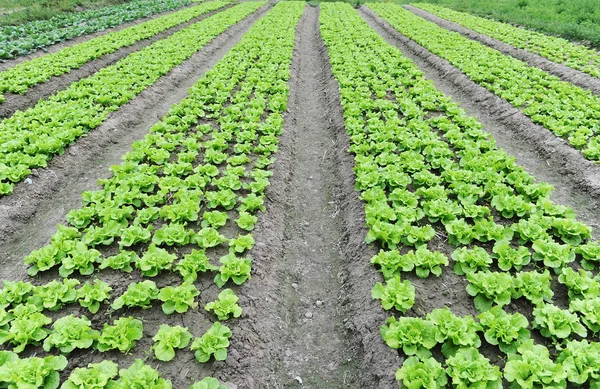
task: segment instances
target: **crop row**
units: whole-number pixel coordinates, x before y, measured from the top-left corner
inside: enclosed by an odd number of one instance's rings
[[[162,378],[156,370],[146,364],[140,359],[136,359],[134,363],[126,369],[119,370],[117,363],[108,360],[97,363],[91,363],[85,368],[77,368],[73,370],[61,388],[66,389],[99,388],[125,389],[136,388],[159,389],[172,389],[171,381]],[[66,368],[68,362],[64,356],[56,356],[21,358],[9,351],[0,351],[0,382],[11,388],[35,388],[54,389],[59,386],[60,372]],[[225,385],[220,384],[216,378],[207,377],[190,386],[189,389],[228,389]],[[119,378],[115,379],[118,374]]]
[[[167,38],[158,41],[108,67],[102,69],[93,75],[72,84],[65,90],[58,92],[25,111],[18,111],[13,115],[0,123],[0,195],[12,193],[13,184],[22,180],[31,172],[31,168],[44,167],[52,156],[63,152],[66,147],[78,138],[101,124],[106,119],[107,115],[132,99],[162,76],[190,57],[218,35],[262,6],[266,2],[244,2],[179,31]]]
[[[2,94],[7,92],[25,94],[30,87],[46,81],[52,77],[61,75],[79,67],[88,62],[144,39],[149,38],[161,32],[190,20],[201,15],[225,6],[227,2],[214,1],[195,6],[136,25],[116,32],[109,33],[73,46],[67,47],[57,52],[48,54],[17,65],[4,71],[0,72],[0,103],[3,98]]]
[[[355,158],[356,187],[365,203],[368,243],[375,243],[382,249],[372,260],[386,281],[373,287],[372,295],[395,314],[381,328],[381,336],[390,347],[400,350],[408,357],[395,376],[407,387],[444,387],[447,382],[458,388],[476,385],[489,388],[502,388],[502,375],[514,388],[564,387],[568,384],[593,386],[598,384],[600,345],[594,341],[600,329],[600,300],[596,293],[600,285],[590,272],[572,270],[573,263],[595,270],[600,259],[600,244],[590,241],[591,229],[576,220],[573,210],[550,201],[551,185],[538,182],[495,144],[483,126],[435,88],[414,64],[372,30],[348,4],[322,4],[321,33],[328,49],[334,75],[338,81],[347,131]],[[416,300],[424,298],[407,278],[440,277],[452,263],[456,277],[465,276],[478,316],[456,316],[447,308],[434,310],[421,319],[422,312],[412,309]],[[533,321],[518,312],[508,313],[504,307],[518,299],[533,310]],[[498,346],[499,362],[506,361],[502,371],[479,351]],[[568,301],[553,292],[558,283],[566,285]]]
[[[374,3],[367,5],[400,32],[435,54],[447,60],[474,81],[518,108],[534,122],[543,126],[559,136],[567,139],[572,146],[580,150],[587,159],[600,160],[600,138],[598,132],[600,121],[600,98],[584,90],[512,57],[503,54],[478,42],[466,38],[457,33],[446,30],[418,16],[398,5]]]
[[[442,18],[459,24],[480,33],[514,46],[539,55],[553,61],[600,78],[600,53],[583,45],[574,43],[562,38],[547,35],[537,32],[514,26],[510,24],[487,19],[434,4],[418,3],[413,5]]]
[[[125,4],[81,12],[72,13],[56,16],[48,20],[33,21],[17,26],[3,26],[0,30],[0,59],[9,59],[24,55],[43,47],[80,36],[114,27],[130,21],[146,17],[154,14],[179,8],[195,1],[193,0],[135,0]]]
[[[145,280],[131,283],[119,297],[110,300],[111,286],[99,280],[88,282],[75,290],[76,282],[69,278],[38,286],[26,282],[6,283],[0,295],[4,321],[0,330],[0,342],[14,346],[13,352],[20,352],[24,346],[42,344],[47,352],[55,348],[66,355],[74,348],[94,348],[102,352],[113,349],[127,352],[133,349],[142,332],[141,321],[132,317],[120,317],[111,325],[105,324],[102,332],[93,329],[86,317],[62,316],[56,320],[51,331],[46,326],[52,321],[41,311],[62,309],[64,305],[76,302],[89,310],[101,314],[152,308],[154,301],[161,300],[164,314],[181,314],[197,306],[198,290],[195,283],[202,274],[213,274],[215,284],[220,288],[226,284],[241,285],[250,277],[252,259],[245,255],[254,245],[253,230],[259,212],[264,210],[264,191],[269,184],[270,168],[277,151],[289,89],[288,82],[295,37],[295,27],[304,9],[304,2],[281,2],[256,23],[237,45],[193,86],[188,97],[172,107],[167,115],[152,127],[143,140],[136,141],[120,165],[111,167],[113,176],[99,182],[103,189],[82,193],[83,207],[67,213],[68,226],[59,226],[50,243],[25,258],[31,276],[57,268],[61,277],[87,276],[109,270],[132,274]],[[226,359],[232,330],[216,321],[203,336],[194,339],[187,327],[162,325],[153,338],[152,350],[157,360],[166,361],[174,358],[176,350],[190,348],[199,362]],[[204,307],[220,320],[239,317],[243,311],[233,290],[226,289]],[[182,283],[159,288],[151,279],[170,273],[180,275]],[[20,331],[24,322],[36,329],[32,331]],[[211,263],[218,258],[220,267]],[[148,387],[164,387],[150,383]],[[110,301],[110,311],[104,306]]]

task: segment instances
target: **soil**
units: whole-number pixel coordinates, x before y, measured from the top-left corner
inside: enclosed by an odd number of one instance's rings
[[[232,6],[232,3],[224,7],[199,16],[185,23],[179,25],[155,35],[151,38],[145,39],[94,60],[88,62],[80,67],[60,76],[53,77],[47,81],[32,87],[23,95],[6,93],[4,96],[6,101],[0,105],[0,118],[9,117],[18,110],[24,110],[35,105],[41,99],[45,99],[58,91],[65,89],[72,83],[94,74],[101,69],[113,64],[132,53],[138,51],[151,44],[159,40],[166,38],[174,33]]]
[[[552,184],[556,188],[551,197],[555,202],[572,207],[576,212],[580,220],[593,227],[598,227],[600,216],[600,166],[584,158],[580,152],[574,149],[565,141],[543,127],[536,124],[509,103],[472,81],[463,73],[448,62],[401,34],[367,7],[360,7],[359,12],[371,27],[380,34],[389,43],[400,49],[405,56],[413,61],[425,75],[441,91],[457,103],[471,116],[475,116],[484,125],[484,129],[492,134],[498,145],[502,148],[538,180]],[[600,237],[596,228],[595,238]]]
[[[416,7],[409,5],[404,5],[405,8],[429,21],[433,22],[441,27],[451,31],[457,32],[466,37],[482,43],[504,54],[509,55],[527,63],[531,66],[539,68],[558,77],[564,81],[569,82],[582,88],[590,91],[597,95],[600,95],[600,79],[562,64],[557,63],[541,56],[524,50],[464,27],[459,24],[444,19]]]
[[[307,7],[297,29],[287,115],[273,176],[267,191],[267,212],[260,218],[254,233],[257,244],[251,255],[254,259],[253,277],[240,289],[243,305],[252,307],[247,316],[240,321],[230,347],[239,358],[228,362],[223,374],[230,377],[233,372],[239,378],[232,380],[240,388],[397,388],[393,375],[400,362],[399,356],[381,341],[378,329],[388,316],[377,301],[371,300],[370,289],[381,279],[368,260],[377,252],[363,243],[366,234],[363,205],[354,189],[353,159],[347,151],[348,141],[344,128],[337,84],[331,73],[327,53],[319,34],[318,8]]]

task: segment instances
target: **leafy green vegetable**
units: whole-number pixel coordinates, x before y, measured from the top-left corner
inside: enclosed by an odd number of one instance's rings
[[[146,277],[155,277],[162,270],[169,270],[173,262],[177,257],[176,255],[170,253],[162,248],[158,248],[155,244],[151,244],[143,255],[136,263],[136,267],[142,271],[142,275]]]
[[[53,332],[45,339],[43,347],[45,351],[49,351],[52,347],[59,349],[61,353],[68,354],[76,348],[85,349],[91,347],[94,342],[98,337],[99,333],[91,328],[91,322],[84,316],[80,318],[71,315],[59,318],[53,325]]]
[[[150,367],[144,364],[143,360],[137,358],[129,368],[119,370],[119,375],[120,377],[116,382],[114,389],[128,389],[132,388],[139,389],[172,389],[172,385],[171,382],[160,377],[158,372]]]
[[[40,311],[47,309],[54,311],[60,309],[65,304],[71,303],[75,301],[77,297],[75,286],[79,285],[79,280],[65,278],[61,282],[54,280],[44,285],[36,287],[28,300],[28,302],[36,305]]]
[[[49,356],[42,358],[36,357],[19,359],[17,355],[8,351],[0,351],[0,358],[3,362],[0,366],[0,382],[7,387],[11,389],[22,388],[32,388],[55,389],[59,387],[59,371],[64,370],[67,365],[67,359],[63,356]]]
[[[154,344],[152,347],[157,359],[163,361],[171,361],[175,356],[175,349],[182,349],[188,346],[192,338],[191,334],[186,327],[178,326],[170,326],[162,323],[157,333],[153,338]]]
[[[412,356],[405,360],[400,369],[398,369],[395,376],[397,380],[402,382],[403,386],[408,389],[435,388],[442,388],[446,387],[447,381],[447,375],[441,364],[431,357],[426,358],[422,362],[418,357]]]
[[[499,272],[491,272],[490,271],[467,274],[467,278],[470,282],[466,289],[468,294],[475,297],[474,302],[476,308],[481,312],[489,310],[494,303],[500,306],[507,305],[511,300],[514,290],[514,281],[510,274]]]
[[[197,250],[193,249],[191,253],[187,254],[179,261],[175,267],[175,269],[182,277],[184,282],[194,282],[197,278],[197,274],[200,272],[214,271],[220,269],[217,266],[210,264],[209,260],[204,250]]]
[[[220,382],[216,379],[212,377],[206,377],[202,379],[202,380],[191,385],[188,389],[228,389],[227,386],[220,384]]]
[[[463,275],[481,270],[487,270],[489,266],[493,261],[489,254],[482,248],[478,246],[476,246],[471,249],[464,247],[459,248],[453,252],[451,256],[454,261],[454,270],[457,275]]]
[[[595,388],[600,382],[600,344],[596,342],[589,342],[585,339],[580,341],[568,340],[564,348],[560,353],[556,361],[561,364],[566,372],[568,381],[577,385],[582,385],[588,383],[590,388]]]
[[[371,293],[372,298],[381,300],[382,305],[384,309],[389,310],[393,308],[400,312],[404,313],[414,305],[415,299],[415,287],[407,280],[401,281],[399,276],[397,276],[388,279],[385,285],[381,283],[377,283],[372,290]]]
[[[543,336],[556,339],[566,339],[572,334],[576,334],[582,337],[586,337],[587,333],[585,328],[580,322],[576,314],[572,313],[567,310],[563,310],[556,306],[549,304],[547,304],[542,307],[538,307],[534,308],[533,313],[534,318],[533,327],[539,329]]]
[[[134,347],[136,342],[142,338],[143,334],[143,325],[141,321],[130,316],[126,318],[124,317],[115,320],[112,325],[105,323],[102,331],[97,340],[96,348],[101,352],[105,352],[110,350],[117,349],[123,353],[127,353]]]
[[[71,373],[67,381],[62,384],[61,389],[95,389],[110,388],[115,381],[111,379],[118,375],[118,366],[114,361],[105,360],[98,363],[90,363],[87,368],[75,368]]]
[[[215,322],[206,332],[206,333],[199,338],[195,338],[191,346],[191,350],[195,352],[195,356],[196,360],[202,363],[207,362],[212,355],[218,361],[224,361],[227,357],[227,349],[229,346],[229,339],[232,334],[230,329],[218,322]]]
[[[77,300],[81,306],[87,308],[93,314],[98,312],[101,303],[109,299],[112,288],[109,284],[96,278],[92,284],[88,280],[82,287],[77,290]]]
[[[21,353],[28,344],[38,345],[47,336],[50,331],[43,326],[52,323],[52,319],[39,312],[38,307],[32,304],[26,304],[24,305],[19,305],[13,309],[12,313],[15,317],[10,323],[9,329],[0,329],[0,344],[10,343],[15,346],[13,350],[16,353]]]
[[[457,388],[473,388],[502,389],[502,375],[498,367],[490,364],[489,360],[482,355],[474,348],[464,348],[457,351],[455,355],[447,359],[447,373],[451,378],[452,385]]]
[[[556,364],[550,359],[550,355],[548,349],[541,345],[536,345],[532,339],[522,343],[517,349],[517,353],[509,354],[504,371],[505,378],[511,383],[511,387],[526,389],[549,388],[559,389],[566,387],[566,373],[560,364]]]
[[[190,283],[183,283],[182,285],[176,286],[167,286],[161,289],[158,295],[159,300],[163,301],[162,309],[165,314],[172,314],[173,312],[182,313],[186,312],[191,308],[195,308],[198,304],[195,299],[200,293],[194,285]]]
[[[158,297],[159,291],[154,282],[149,280],[147,280],[130,284],[125,292],[112,303],[111,307],[115,310],[119,309],[124,306],[129,307],[140,307],[144,309],[147,309],[151,307],[152,300],[154,300]]]
[[[394,349],[402,349],[405,354],[409,355],[416,355],[423,359],[431,356],[430,350],[439,343],[436,339],[438,330],[431,322],[419,318],[407,317],[402,317],[398,319],[391,317],[386,321],[386,325],[380,326],[380,331],[382,338],[388,346]]]
[[[251,266],[252,262],[250,258],[238,258],[234,253],[230,253],[220,258],[221,265],[219,268],[219,272],[214,279],[215,284],[220,288],[224,286],[227,281],[231,279],[236,285],[240,285],[250,278]]]
[[[442,309],[433,309],[427,316],[427,320],[436,326],[437,330],[435,334],[437,343],[442,343],[442,353],[447,357],[454,355],[459,348],[471,347],[480,348],[481,342],[478,332],[482,329],[480,325],[476,323],[472,316],[457,317],[446,307]]]
[[[479,315],[480,324],[483,329],[485,338],[488,343],[499,346],[500,350],[507,354],[512,354],[517,351],[517,347],[531,337],[528,328],[529,323],[525,316],[519,313],[511,314],[507,314],[500,306],[496,306]]]
[[[238,305],[239,297],[230,289],[225,289],[218,294],[218,299],[213,302],[209,302],[204,307],[206,311],[213,311],[219,320],[227,320],[231,316],[237,318],[241,316],[242,312],[242,308]]]

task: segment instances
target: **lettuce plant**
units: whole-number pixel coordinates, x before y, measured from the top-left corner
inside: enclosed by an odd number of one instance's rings
[[[0,344],[9,343],[14,346],[13,352],[17,353],[21,353],[28,344],[38,345],[47,336],[50,331],[44,327],[52,322],[52,319],[39,312],[38,307],[32,304],[27,304],[23,305],[19,305],[12,310],[12,314],[14,318],[10,323],[8,329],[0,329]]]
[[[28,298],[28,302],[36,305],[40,311],[47,309],[53,311],[60,309],[65,304],[71,303],[75,301],[77,297],[75,286],[79,285],[79,280],[66,278],[61,282],[54,280],[44,285],[35,287],[32,295]]]
[[[587,270],[593,270],[600,261],[600,244],[597,242],[587,242],[589,243],[575,247],[575,252],[582,257],[581,262],[582,267]]]
[[[533,327],[539,329],[542,335],[549,338],[558,339],[566,339],[572,334],[576,334],[582,337],[586,337],[587,333],[586,329],[580,322],[576,314],[572,313],[567,310],[563,310],[554,305],[547,304],[542,307],[538,307],[534,308],[533,313],[534,318]]]
[[[109,299],[112,288],[109,284],[96,278],[93,283],[87,282],[80,288],[76,292],[78,301],[81,306],[87,308],[93,314],[98,312],[101,303]]]
[[[184,224],[170,222],[172,223],[165,224],[159,229],[154,232],[154,236],[152,238],[152,242],[156,245],[161,245],[166,244],[167,246],[171,246],[175,245],[180,246],[188,244],[195,235],[193,230],[187,230]]]
[[[161,289],[158,295],[159,300],[163,301],[162,308],[163,312],[168,315],[174,312],[181,313],[185,313],[191,308],[195,308],[198,304],[195,299],[200,293],[192,283],[183,283],[182,285],[176,286],[167,286]]]
[[[516,274],[514,298],[524,297],[528,300],[535,306],[541,306],[546,303],[550,303],[554,294],[551,288],[551,282],[552,278],[547,268],[542,274],[535,271],[527,272],[520,272]]]
[[[154,344],[152,347],[156,358],[161,361],[171,361],[175,356],[175,349],[182,349],[188,346],[192,338],[191,334],[186,327],[178,326],[170,326],[166,324],[161,324],[160,328],[153,338]]]
[[[446,306],[445,308],[432,310],[427,316],[427,320],[436,326],[437,330],[435,334],[435,338],[438,343],[442,343],[442,352],[444,356],[448,357],[455,354],[459,348],[470,347],[477,348],[482,344],[478,333],[482,327],[476,322],[472,316],[456,317]]]
[[[254,238],[252,234],[247,234],[245,235],[238,235],[238,237],[234,239],[230,239],[228,243],[230,252],[242,254],[241,253],[251,250],[255,243]]]
[[[453,252],[451,256],[454,261],[454,270],[457,275],[463,275],[482,270],[487,270],[493,261],[489,254],[482,248],[478,246],[475,246],[471,249],[464,247],[459,248]]]
[[[136,263],[136,267],[141,270],[143,276],[148,277],[155,277],[162,270],[168,270],[171,268],[173,261],[178,257],[175,255],[170,253],[162,248],[158,248],[155,244],[151,244],[143,255]]]
[[[567,375],[568,382],[577,385],[581,385],[588,384],[590,388],[596,388],[600,383],[600,344],[596,342],[590,342],[584,339],[580,341],[567,340],[565,346],[557,357],[556,362],[561,364]]]
[[[195,338],[191,346],[191,350],[195,352],[195,356],[196,360],[202,363],[207,362],[213,355],[215,360],[222,361],[226,359],[227,355],[227,349],[229,346],[229,339],[232,334],[230,329],[218,322],[216,322],[206,332],[206,333],[199,338]]]
[[[247,212],[243,211],[239,212],[238,218],[235,221],[239,228],[240,228],[246,231],[251,231],[253,230],[255,225],[259,218]]]
[[[148,365],[144,364],[143,360],[139,359],[135,359],[134,363],[128,368],[119,370],[119,378],[112,389],[128,389],[132,388],[155,389],[172,389],[172,385],[171,382],[160,377],[159,373]]]
[[[6,387],[11,389],[24,388],[33,388],[54,389],[58,388],[60,381],[60,371],[64,370],[67,365],[67,359],[63,356],[48,356],[43,358],[35,357],[21,359],[15,354],[9,351],[0,351],[0,381]]]
[[[386,325],[380,326],[380,334],[388,346],[394,349],[402,349],[407,356],[416,355],[423,359],[431,356],[430,350],[439,343],[436,339],[438,329],[431,322],[419,318],[407,317],[402,317],[398,319],[391,317],[386,321]]]
[[[517,270],[521,270],[523,266],[527,265],[531,260],[531,255],[529,251],[526,247],[521,246],[517,249],[513,249],[508,242],[501,241],[496,243],[493,248],[493,253],[492,257],[497,259],[498,267],[504,271],[508,271],[513,268]]]
[[[132,251],[122,250],[118,254],[103,259],[99,265],[99,269],[104,269],[108,268],[119,271],[129,273],[133,271],[132,263],[136,263],[139,261],[139,257],[136,252]]]
[[[197,278],[198,273],[202,272],[203,273],[209,271],[215,271],[219,269],[219,267],[211,264],[204,250],[197,250],[193,249],[191,253],[187,254],[176,264],[175,269],[181,275],[184,282],[194,282]]]
[[[489,360],[479,353],[477,349],[473,348],[464,348],[457,351],[455,355],[446,360],[447,367],[446,371],[451,380],[452,385],[457,388],[469,388],[498,389],[502,389],[502,375],[498,367],[490,364]]]
[[[412,356],[404,361],[401,368],[398,369],[395,375],[397,381],[401,381],[403,386],[408,389],[432,388],[445,388],[447,383],[447,374],[441,364],[432,357],[425,358],[421,361],[418,357]]]
[[[371,259],[371,263],[380,266],[380,270],[386,280],[400,274],[400,272],[408,272],[413,270],[415,265],[415,256],[412,250],[402,256],[396,248],[391,250],[382,250],[375,256]]]
[[[591,237],[591,229],[583,223],[577,221],[573,218],[554,218],[552,222],[552,230],[553,234],[561,239],[565,243],[569,245],[576,246],[580,245],[585,240]]]
[[[112,379],[118,374],[118,366],[114,361],[105,360],[98,363],[92,363],[88,364],[87,368],[75,368],[61,387],[61,389],[98,389],[109,388],[116,382]]]
[[[431,273],[439,277],[442,272],[441,265],[448,266],[448,258],[440,252],[428,250],[427,246],[423,245],[418,247],[414,253],[415,269],[416,273],[419,278],[427,278]]]
[[[467,274],[467,279],[469,280],[469,284],[466,289],[467,293],[475,298],[474,301],[475,307],[481,312],[488,311],[494,303],[500,306],[506,305],[511,302],[511,297],[514,292],[514,280],[508,273],[498,272],[491,272],[490,271]]]
[[[563,268],[561,273],[558,277],[558,281],[567,287],[568,291],[569,300],[589,298],[593,298],[600,295],[600,283],[594,278],[592,273],[581,269],[576,271],[569,267]]]
[[[566,372],[560,364],[555,364],[550,357],[548,349],[541,345],[536,345],[532,339],[529,339],[518,346],[517,353],[509,354],[504,370],[504,375],[507,381],[511,383],[511,387],[526,389],[539,389],[543,388],[562,389],[566,388]]]
[[[203,219],[201,226],[203,228],[207,228],[209,227],[217,229],[225,225],[229,217],[226,212],[214,211],[209,211],[204,213],[202,217]]]
[[[227,238],[219,233],[217,229],[210,227],[206,227],[208,228],[203,228],[199,231],[197,233],[194,239],[196,244],[202,249],[205,249],[218,246],[222,243],[227,242]]]
[[[99,333],[91,328],[91,323],[85,316],[78,318],[72,315],[59,318],[53,325],[53,331],[44,341],[43,347],[46,352],[53,348],[59,349],[61,353],[68,354],[76,348],[85,349],[91,347],[94,342],[98,337]]]
[[[61,267],[59,269],[59,273],[61,277],[67,277],[77,270],[82,275],[91,275],[94,271],[94,264],[100,260],[101,254],[97,250],[88,248],[84,242],[77,242],[74,249],[70,252],[68,256],[63,259]]]
[[[126,318],[124,317],[115,320],[112,325],[105,323],[102,331],[97,340],[96,347],[98,351],[103,352],[116,349],[123,353],[127,353],[135,346],[136,342],[142,338],[143,334],[143,325],[141,321],[130,316]]]
[[[544,267],[554,268],[558,275],[561,269],[575,260],[576,255],[571,246],[567,245],[562,245],[550,240],[536,240],[533,244],[532,248],[534,249],[533,259],[537,261],[543,261]]]
[[[371,293],[372,298],[381,300],[382,305],[385,310],[389,310],[393,308],[403,313],[410,309],[414,305],[415,299],[415,287],[407,280],[401,281],[400,276],[396,276],[388,279],[385,285],[381,283],[377,283],[372,290]]]
[[[493,345],[498,345],[501,351],[507,354],[511,354],[516,352],[518,346],[530,337],[530,333],[528,329],[529,322],[521,313],[507,314],[500,306],[496,306],[479,315],[480,324],[483,330],[486,341]]]
[[[124,306],[129,307],[140,307],[144,309],[147,309],[151,307],[152,300],[154,300],[158,297],[159,291],[156,285],[153,281],[148,280],[130,284],[125,292],[112,303],[111,307],[115,310],[119,309]]]
[[[231,279],[236,285],[240,285],[250,278],[251,266],[252,262],[250,258],[241,258],[232,253],[230,253],[220,258],[221,265],[219,268],[219,272],[214,279],[215,284],[220,288],[224,286],[227,281]]]
[[[24,302],[28,300],[29,297],[37,288],[29,282],[19,281],[14,282],[7,280],[3,280],[3,287],[0,291],[0,308],[6,308],[11,305],[15,306]]]
[[[593,298],[589,298],[580,300],[574,300],[570,302],[569,309],[580,314],[581,320],[592,333],[597,334],[600,330],[600,297]]]
[[[213,311],[219,320],[226,320],[230,318],[230,316],[237,318],[241,316],[242,312],[242,308],[238,305],[239,297],[230,289],[225,289],[219,293],[217,300],[207,303],[204,307],[206,311]]]
[[[202,380],[191,385],[188,389],[228,389],[228,387],[224,385],[221,384],[216,378],[210,377],[206,377],[202,379]]]
[[[126,247],[130,247],[136,244],[149,242],[152,237],[152,232],[153,228],[152,226],[145,228],[134,224],[122,230],[120,237],[119,245],[121,248]]]

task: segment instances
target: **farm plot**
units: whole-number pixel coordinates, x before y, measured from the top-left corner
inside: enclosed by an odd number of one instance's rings
[[[36,286],[27,282],[7,283],[3,290],[7,319],[2,343],[17,353],[43,343],[46,352],[55,347],[77,361],[67,371],[102,357],[77,351],[92,347],[101,352],[111,351],[113,356],[129,351],[139,342],[132,354],[122,358],[127,361],[151,351],[159,361],[173,360],[174,350],[191,346],[197,360],[203,364],[211,359],[224,360],[231,330],[218,322],[210,326],[211,314],[196,310],[198,293],[219,296],[212,304],[206,297],[206,310],[222,321],[241,314],[234,291],[227,289],[218,294],[212,280],[218,286],[241,284],[250,277],[251,260],[243,255],[255,243],[250,233],[256,222],[256,213],[263,208],[263,193],[269,182],[269,167],[272,163],[282,125],[281,113],[285,110],[295,26],[304,8],[304,3],[282,3],[255,25],[249,34],[192,88],[189,97],[174,107],[164,119],[153,127],[145,139],[136,143],[122,165],[113,167],[113,177],[102,182],[103,190],[83,194],[85,206],[68,214],[69,227],[60,226],[50,245],[34,252],[24,260],[32,266],[28,272],[50,282]],[[124,388],[134,384],[168,386],[140,362],[128,370],[121,370],[117,385]],[[76,382],[83,377],[100,376],[105,381],[116,377],[116,366],[108,361],[84,370],[77,369],[70,373],[70,380]],[[40,378],[56,380],[56,374],[49,371],[65,369],[64,358],[46,360],[48,367]],[[18,359],[8,351],[4,353],[17,368],[41,359]],[[80,288],[78,278],[102,270],[100,280],[87,278]],[[165,314],[177,314],[170,316],[140,310],[161,305]],[[54,273],[46,273],[57,265],[63,282],[51,281]],[[173,372],[180,372],[188,360],[169,365]],[[190,330],[174,324],[188,322],[196,337],[193,342]],[[194,375],[210,373],[213,367],[195,369]],[[51,313],[75,302],[82,306]],[[85,316],[84,309],[94,315],[91,323]],[[20,330],[25,321],[30,322],[29,331]],[[187,382],[190,378],[184,375],[178,382]],[[144,320],[132,319],[131,313]],[[107,318],[116,319],[111,326]],[[4,381],[18,380],[16,376]]]
[[[461,70],[489,90],[470,82],[489,96],[521,93],[523,111],[538,107],[550,119],[549,107],[565,96],[560,125],[577,120],[568,131],[587,134],[584,153],[597,135],[595,96],[547,74],[431,24],[397,5],[378,3],[358,10],[346,3],[324,3],[315,7],[291,0],[274,4],[260,1],[227,6],[225,2],[206,3],[146,22],[160,30],[178,22],[185,27],[0,123],[0,172],[5,194],[0,200],[0,279],[0,385],[77,388],[378,388],[411,387],[562,388],[598,386],[600,249],[595,231],[600,215],[592,184],[580,187],[573,179],[592,181],[600,175],[591,162],[564,141],[563,169],[554,170],[530,139],[497,142],[492,135],[512,132],[504,118],[474,118],[486,109],[484,98],[466,102],[459,84],[438,81]],[[413,51],[430,49],[451,61],[436,75]],[[385,19],[414,40],[406,54],[395,46]],[[188,26],[196,15],[216,13]],[[516,78],[520,69],[533,79]],[[109,51],[117,48],[108,33]]]
[[[400,32],[432,52],[447,60],[476,82],[512,104],[535,122],[543,126],[558,136],[567,139],[570,145],[580,150],[586,158],[594,161],[599,158],[600,142],[597,132],[599,114],[600,98],[584,90],[536,68],[529,66],[521,61],[503,54],[482,44],[463,37],[457,33],[446,30],[396,5],[383,5],[374,3],[368,6]]]

